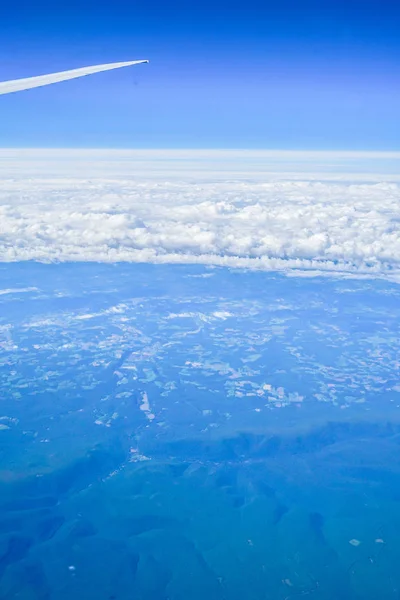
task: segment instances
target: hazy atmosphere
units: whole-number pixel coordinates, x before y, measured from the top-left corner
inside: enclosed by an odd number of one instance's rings
[[[0,8],[0,600],[330,600],[398,600],[400,592],[400,350],[400,36],[400,9],[394,2],[358,1],[209,2],[195,3],[59,2],[17,2]]]

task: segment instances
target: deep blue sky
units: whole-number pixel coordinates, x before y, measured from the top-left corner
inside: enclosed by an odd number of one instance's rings
[[[0,97],[0,146],[46,147],[179,147],[335,149],[400,149],[400,3],[396,0],[282,0],[258,2],[254,0],[146,1],[107,0],[85,1],[70,0],[27,2],[3,0],[0,11],[0,80],[22,77],[99,63],[133,59],[150,58],[151,64],[94,76],[41,89]]]

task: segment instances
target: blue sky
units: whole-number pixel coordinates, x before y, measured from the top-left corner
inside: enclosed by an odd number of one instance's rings
[[[286,0],[275,2],[208,0],[194,3],[187,0],[132,2],[124,0],[88,2],[23,2],[17,1],[1,7],[0,80],[34,75],[99,63],[133,59],[150,58],[151,64],[108,73],[0,98],[0,147],[237,148],[400,150],[400,4],[394,1]]]

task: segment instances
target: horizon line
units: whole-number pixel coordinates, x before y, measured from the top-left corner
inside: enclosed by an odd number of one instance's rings
[[[286,155],[311,155],[350,156],[368,157],[377,156],[389,158],[400,158],[400,149],[396,150],[387,150],[327,149],[295,149],[238,147],[234,148],[214,147],[124,147],[112,146],[108,147],[72,146],[63,147],[57,146],[0,146],[0,152],[30,151],[43,152],[100,152],[116,152],[127,153],[131,152],[158,153],[180,153],[184,152],[193,153],[242,153]]]

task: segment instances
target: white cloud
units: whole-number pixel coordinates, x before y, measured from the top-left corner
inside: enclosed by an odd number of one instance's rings
[[[269,153],[264,156],[265,168],[260,168],[260,154],[243,156],[243,152],[232,158],[228,152],[214,155],[224,164],[223,170],[204,170],[204,161],[211,158],[204,153],[189,153],[191,168],[187,168],[182,156],[144,152],[118,153],[101,154],[89,151],[48,153],[54,162],[45,162],[43,152],[9,151],[9,160],[0,169],[0,261],[36,260],[43,261],[121,261],[167,263],[197,263],[269,270],[294,269],[358,274],[369,273],[381,276],[395,275],[400,267],[400,185],[394,177],[378,175],[361,176],[363,156],[358,157],[358,175],[343,174],[338,168],[326,175],[327,164],[335,158],[342,168],[348,158],[344,155],[340,159],[331,154],[319,155],[320,173],[315,172],[317,159],[298,153],[296,164],[307,159],[310,163],[301,180],[299,171],[288,173],[284,158],[280,158],[280,176]],[[164,156],[175,162],[167,178],[167,162],[160,160]],[[88,167],[86,177],[80,161],[83,155]],[[387,159],[399,161],[399,156],[392,154]]]
[[[28,287],[30,288],[14,288],[0,289],[0,295],[14,294],[38,291],[38,288],[32,287]]]

